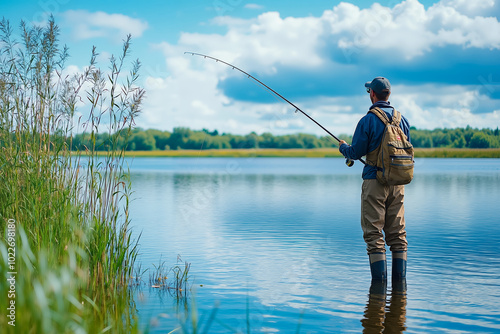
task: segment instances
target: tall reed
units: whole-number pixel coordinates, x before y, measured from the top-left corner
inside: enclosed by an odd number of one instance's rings
[[[9,325],[7,317],[0,317],[2,332],[34,333],[99,332],[107,329],[113,332],[137,332],[134,310],[127,287],[138,251],[137,239],[132,238],[129,215],[130,181],[124,158],[125,144],[139,113],[144,92],[137,84],[140,61],[133,62],[129,74],[122,77],[130,51],[130,35],[125,39],[122,52],[117,58],[111,57],[109,70],[103,71],[97,65],[95,47],[92,51],[89,65],[76,75],[64,74],[69,49],[59,46],[59,30],[52,17],[45,26],[28,26],[22,21],[18,42],[8,21],[3,19],[0,25],[0,268],[4,277],[9,272],[7,223],[15,221],[16,279],[16,327]],[[72,151],[72,139],[75,133],[83,133],[94,139],[92,145]],[[110,138],[105,156],[97,156],[96,135],[103,132],[107,132]],[[0,282],[0,307],[3,311],[8,305],[9,285],[3,277]]]

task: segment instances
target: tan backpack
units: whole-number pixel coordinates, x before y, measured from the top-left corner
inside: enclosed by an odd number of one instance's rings
[[[368,111],[378,116],[385,123],[385,128],[380,145],[374,151],[370,152],[366,155],[367,164],[377,167],[377,180],[384,185],[402,185],[410,183],[413,178],[414,164],[414,148],[399,125],[401,120],[401,113],[394,109],[391,122],[386,113],[379,108],[376,107]]]

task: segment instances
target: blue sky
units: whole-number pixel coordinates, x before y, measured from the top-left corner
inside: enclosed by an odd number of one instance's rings
[[[194,51],[218,57],[253,74],[307,112],[335,133],[350,133],[371,104],[362,84],[377,76],[385,76],[392,82],[393,90],[390,101],[418,128],[456,127],[497,128],[500,124],[500,0],[382,1],[378,2],[366,1],[246,1],[240,0],[186,1],[86,1],[64,0],[4,1],[0,2],[0,14],[16,26],[22,19],[28,22],[43,22],[51,12],[61,29],[61,40],[69,46],[71,57],[68,63],[68,72],[80,71],[87,65],[93,44],[97,47],[101,68],[107,68],[110,55],[119,53],[122,41],[128,33],[132,34],[132,55],[143,63],[141,84],[146,88],[147,94],[142,114],[136,122],[138,126],[171,131],[176,126],[243,134],[270,132],[277,134],[303,132],[323,135],[322,130],[283,102],[279,101],[241,74],[215,62],[185,55],[183,51]]]

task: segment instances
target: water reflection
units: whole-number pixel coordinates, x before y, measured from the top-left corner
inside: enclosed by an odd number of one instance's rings
[[[294,333],[300,321],[301,333],[386,332],[410,332],[441,333],[466,329],[470,332],[500,332],[499,292],[500,276],[498,200],[500,196],[500,160],[430,160],[420,164],[418,176],[405,190],[408,238],[412,259],[408,271],[409,296],[405,289],[372,287],[367,303],[367,287],[370,277],[359,221],[361,170],[346,169],[342,159],[297,160],[285,159],[207,159],[201,160],[173,159],[136,159],[131,174],[135,199],[131,205],[131,218],[137,234],[141,233],[139,262],[150,269],[162,255],[174,266],[177,253],[193,264],[192,274],[197,288],[192,294],[200,317],[209,317],[217,301],[220,305],[216,320],[246,333],[247,313],[250,314],[252,331]],[[184,309],[144,288],[144,302],[137,303],[143,323],[160,314],[169,314],[169,318],[158,318],[160,325],[151,333],[164,333],[178,327],[177,315],[185,316]],[[228,333],[227,328],[215,322],[209,333]]]
[[[361,321],[363,328],[363,333],[403,333],[406,329],[406,280],[393,282],[393,285],[389,301],[387,301],[387,282],[379,281],[373,281],[370,288],[368,301],[365,310],[363,319]]]

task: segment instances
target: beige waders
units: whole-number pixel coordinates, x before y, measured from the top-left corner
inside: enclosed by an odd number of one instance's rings
[[[363,232],[363,236],[367,246],[367,251],[370,257],[370,263],[373,280],[383,280],[387,278],[386,266],[385,245],[387,244],[392,252],[393,256],[393,267],[392,273],[393,278],[400,279],[405,278],[406,274],[406,257],[407,245],[404,214],[404,185],[396,186],[382,185],[375,179],[368,179],[363,181],[361,199],[361,224]]]

